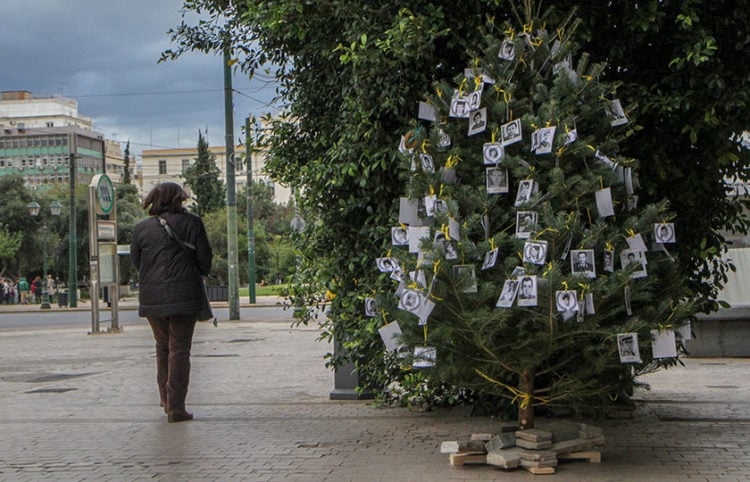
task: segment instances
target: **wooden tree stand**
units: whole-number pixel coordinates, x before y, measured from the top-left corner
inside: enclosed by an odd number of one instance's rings
[[[538,429],[516,430],[517,424],[503,424],[499,433],[472,434],[471,439],[467,441],[446,441],[441,444],[441,453],[450,453],[450,465],[459,466],[467,464],[485,464],[508,470],[514,470],[520,467],[533,474],[554,474],[559,460],[585,460],[591,463],[601,463],[601,449],[606,441],[600,428],[584,423],[562,422],[553,422]]]

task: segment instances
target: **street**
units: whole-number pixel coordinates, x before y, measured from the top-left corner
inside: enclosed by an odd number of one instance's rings
[[[0,331],[37,328],[72,328],[79,327],[83,330],[90,330],[91,324],[91,310],[75,310],[54,308],[50,310],[33,309],[21,312],[0,312]],[[254,306],[241,308],[240,313],[243,320],[250,321],[277,322],[292,323],[292,312],[279,306]],[[139,317],[133,306],[126,309],[121,309],[119,313],[119,320],[120,326],[126,329],[128,325],[145,324],[145,319]],[[220,323],[227,320],[229,316],[228,308],[215,307],[213,310]],[[100,313],[100,320],[107,320],[111,318],[111,311],[102,309]]]

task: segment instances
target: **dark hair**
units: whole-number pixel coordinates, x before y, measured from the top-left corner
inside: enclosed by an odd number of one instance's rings
[[[143,208],[148,210],[148,214],[153,215],[158,215],[165,212],[172,212],[183,213],[187,211],[182,205],[189,197],[180,185],[172,182],[165,182],[159,184],[153,188],[145,198],[142,205]]]

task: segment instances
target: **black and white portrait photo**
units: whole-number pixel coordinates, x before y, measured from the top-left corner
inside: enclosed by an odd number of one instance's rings
[[[487,112],[486,108],[481,108],[470,113],[470,119],[468,131],[468,137],[482,132],[486,129],[487,117]]]
[[[607,116],[610,122],[611,127],[623,125],[628,123],[628,120],[625,114],[619,99],[616,99],[609,102],[607,106]]]
[[[532,211],[518,211],[516,217],[516,237],[520,239],[528,239],[532,233],[536,230],[537,220],[537,213]]]
[[[577,129],[573,129],[569,130],[566,132],[564,144],[568,145],[576,141],[578,137],[577,134]]]
[[[631,273],[631,278],[637,279],[638,278],[643,278],[647,276],[645,253],[641,251],[635,251],[631,249],[626,249],[620,252],[620,258],[622,269],[636,269]]]
[[[501,127],[502,143],[505,146],[518,142],[522,140],[521,123],[520,118],[502,125]]]
[[[377,316],[377,303],[375,298],[369,297],[365,299],[365,316],[369,317],[373,317]]]
[[[490,250],[485,253],[484,260],[481,269],[483,270],[491,268],[495,266],[498,256],[499,252],[499,248],[495,248]]]
[[[507,169],[498,167],[491,167],[486,169],[486,184],[487,194],[509,193],[508,174]]]
[[[454,95],[454,97],[451,101],[450,108],[450,117],[461,118],[468,118],[470,113],[469,102],[468,98],[464,97],[459,95]]]
[[[602,267],[605,272],[610,272],[610,273],[614,272],[614,260],[615,252],[612,250],[604,250],[602,256]]]
[[[408,227],[391,227],[392,245],[395,246],[408,246],[409,242],[408,231]]]
[[[595,278],[596,276],[594,258],[594,251],[589,249],[590,250],[571,250],[571,270],[573,274],[579,274],[584,275],[590,278]]]
[[[519,183],[514,205],[517,207],[529,201],[533,192],[534,182],[533,180],[523,180],[519,182]]]
[[[438,231],[435,235],[433,242],[434,248],[439,252],[441,252],[446,260],[454,260],[458,259],[458,253],[452,241],[447,238],[444,232]]]
[[[527,275],[520,278],[519,283],[519,291],[517,297],[517,306],[537,306],[537,277],[534,275]]]
[[[537,154],[548,154],[552,152],[554,134],[557,127],[554,126],[538,129],[532,133],[532,143],[531,150]]]
[[[428,173],[434,173],[435,171],[433,157],[429,154],[423,152],[420,156],[420,161],[423,172]]]
[[[485,165],[495,165],[503,159],[504,155],[504,147],[499,143],[485,143],[483,146],[483,157]]]
[[[617,335],[617,339],[618,351],[621,363],[641,363],[640,353],[639,355],[638,337],[638,333],[621,333]]]
[[[575,290],[557,290],[555,294],[556,303],[557,311],[563,313],[570,313],[575,312],[579,310],[578,304],[577,293]]]
[[[505,60],[510,61],[514,60],[515,56],[515,45],[513,41],[509,38],[505,38],[502,43],[500,49],[498,53],[498,58]]]
[[[502,291],[497,301],[496,306],[500,308],[510,308],[513,304],[518,290],[519,282],[516,280],[505,280]]]
[[[670,243],[676,243],[674,225],[673,223],[658,223],[654,225],[654,234],[656,242],[661,244]]]
[[[469,102],[469,107],[470,111],[475,111],[479,108],[481,101],[482,93],[482,89],[476,90],[470,94],[468,98]]]
[[[376,258],[376,263],[378,268],[380,272],[392,272],[400,269],[398,262],[395,258],[385,257]]]
[[[524,246],[523,257],[523,262],[531,264],[542,265],[545,263],[547,251],[547,245],[546,241],[527,241]]]
[[[420,346],[414,348],[414,351],[412,367],[415,368],[426,368],[433,367],[436,361],[437,356],[436,351],[438,350],[434,347],[418,347]]]

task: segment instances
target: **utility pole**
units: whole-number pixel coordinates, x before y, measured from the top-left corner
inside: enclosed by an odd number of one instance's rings
[[[225,130],[226,172],[227,194],[226,198],[227,206],[227,239],[228,284],[229,320],[240,320],[239,303],[238,252],[237,212],[236,201],[235,164],[233,121],[232,72],[230,61],[231,52],[229,34],[225,33],[223,58],[224,66]]]
[[[246,203],[247,217],[248,269],[249,297],[249,303],[253,304],[256,303],[256,291],[255,287],[256,281],[255,248],[254,222],[253,201],[253,183],[252,164],[253,138],[251,128],[251,119],[247,116],[245,120],[246,143],[246,195],[247,199]]]
[[[69,307],[73,308],[77,307],[77,264],[76,201],[75,197],[77,168],[76,170],[77,137],[75,132],[70,135],[68,140],[69,148],[69,260],[68,295]]]

